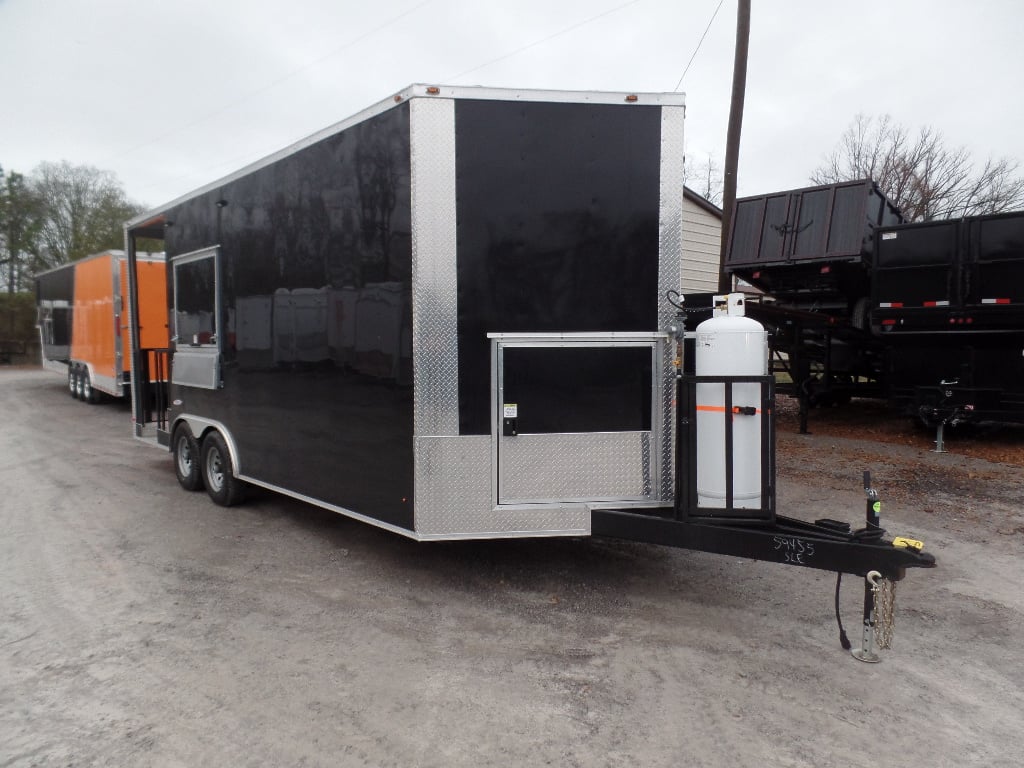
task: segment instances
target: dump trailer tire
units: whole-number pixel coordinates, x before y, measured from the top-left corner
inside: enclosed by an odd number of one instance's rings
[[[181,423],[174,430],[171,443],[174,466],[177,479],[182,488],[189,491],[197,491],[203,489],[203,478],[200,466],[200,445],[187,424]]]
[[[234,476],[231,458],[225,441],[221,434],[215,430],[208,433],[202,441],[201,460],[202,480],[211,499],[220,506],[233,506],[243,501],[245,490],[245,483]]]
[[[870,297],[860,297],[854,304],[851,311],[850,320],[851,325],[859,330],[870,331],[869,315],[870,309]]]

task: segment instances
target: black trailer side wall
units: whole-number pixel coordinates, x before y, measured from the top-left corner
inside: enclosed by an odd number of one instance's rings
[[[407,340],[410,336],[411,243],[409,109],[405,103],[320,141],[266,167],[188,201],[169,212],[165,243],[172,274],[174,257],[220,244],[222,317],[218,327],[228,329],[221,341],[223,391],[179,387],[175,396],[188,401],[172,405],[172,413],[191,412],[229,424],[242,458],[241,473],[344,508],[373,510],[375,518],[411,530],[413,487],[413,401],[410,351],[392,350],[401,360],[383,360],[385,354],[372,349],[333,351],[322,359],[282,360],[273,348],[239,349],[239,322],[262,323],[279,333],[281,317],[252,317],[252,307],[280,308],[281,290],[336,288],[353,296],[385,291],[403,300],[389,308]]]
[[[874,325],[877,332],[884,334],[970,332],[1017,332],[1024,329],[1024,212],[926,222],[882,229],[878,232],[877,261],[873,285]]]
[[[417,227],[455,227],[452,241],[435,238],[413,254],[412,196],[441,178],[432,170],[413,180],[412,137],[420,141],[417,107],[402,102],[177,204],[164,213],[170,278],[198,276],[205,267],[199,257],[175,268],[175,258],[220,246],[221,318],[212,324],[199,305],[189,308],[181,344],[214,336],[221,349],[221,390],[189,386],[172,387],[170,415],[222,423],[237,443],[240,476],[412,531],[416,438],[435,439],[434,433],[416,434],[412,365],[414,337],[423,366],[437,338],[457,346],[458,423],[441,436],[471,437],[485,472],[490,465],[490,445],[475,439],[490,435],[493,405],[490,333],[658,332],[661,310],[661,238],[664,112],[660,105],[495,99],[454,98],[450,114],[454,131],[418,151],[453,152],[454,209],[436,219],[423,219],[425,198],[419,201]],[[536,432],[655,431],[651,350],[623,347],[582,354],[521,348],[509,353],[535,374],[508,381],[520,401],[565,402],[566,408],[536,409]],[[330,343],[311,341],[297,358],[280,354],[279,336],[289,321],[281,312],[296,296],[316,302],[326,293]],[[375,323],[401,324],[401,343],[376,347],[364,337],[341,349],[348,312],[361,312],[354,327],[360,337]],[[452,293],[422,291],[437,264],[454,266]],[[421,391],[420,415],[439,407],[434,390]],[[424,272],[413,291],[413,256]],[[254,342],[260,328],[269,329],[274,341]],[[457,392],[444,389],[449,404]]]
[[[479,100],[456,101],[457,243],[460,434],[489,434],[491,429],[490,348],[487,333],[658,331],[658,246],[661,107]],[[533,361],[547,371],[544,381],[575,382],[573,396],[578,405],[593,400],[619,402],[631,413],[621,422],[634,429],[648,428],[637,414],[649,412],[649,390],[626,376],[609,376],[597,354],[578,359],[565,355]],[[560,422],[550,427],[552,431],[601,431],[607,425],[576,419],[571,428]],[[550,365],[569,366],[563,370],[551,370]]]
[[[36,276],[36,303],[39,310],[38,323],[42,330],[43,359],[49,361],[68,362],[70,357],[75,268],[73,263]]]

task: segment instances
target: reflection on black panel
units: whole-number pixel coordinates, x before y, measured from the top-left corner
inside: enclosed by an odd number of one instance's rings
[[[984,220],[979,221],[978,252],[978,259],[985,260],[1013,259],[1019,261],[1024,258],[1024,214],[1014,215]]]
[[[584,331],[654,331],[657,327],[658,287],[658,236],[661,118],[660,107],[465,100],[455,104],[456,134],[459,410],[461,434],[489,434],[491,421],[489,332]]]
[[[787,222],[789,211],[789,199],[787,195],[768,197],[765,203],[765,217],[761,237],[759,252],[762,260],[770,262],[778,261],[784,257],[786,236],[789,228]]]
[[[516,403],[518,414],[518,434],[640,431],[651,429],[652,385],[652,351],[650,347],[506,347],[503,352],[504,403]]]
[[[215,314],[216,302],[215,265],[213,255],[184,263],[174,264],[175,316],[175,332],[181,343],[210,344],[216,333],[216,321]]]
[[[409,106],[408,102],[323,139],[291,155],[179,205],[169,213],[165,244],[170,257],[220,245],[221,321],[224,390],[189,392],[185,408],[231,426],[245,475],[411,529],[412,523],[413,445]],[[213,305],[201,309],[203,293],[183,298],[191,316],[209,310],[212,333]]]
[[[830,189],[824,189],[805,193],[800,202],[799,216],[796,224],[795,233],[796,240],[794,248],[794,256],[821,256],[825,251],[824,242],[828,224],[828,205],[830,201]]]
[[[957,245],[956,230],[957,222],[944,222],[938,224],[901,229],[881,234],[877,259],[878,265],[882,267],[912,265],[950,265],[953,261]]]

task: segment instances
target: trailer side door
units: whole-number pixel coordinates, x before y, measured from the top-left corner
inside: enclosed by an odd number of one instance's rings
[[[173,292],[174,301],[173,314],[174,332],[172,337],[173,353],[171,372],[173,384],[217,390],[220,386],[220,349],[222,330],[219,326],[221,317],[219,283],[219,249],[214,247],[177,257],[172,260]]]
[[[573,503],[623,501],[651,501],[658,500],[661,438],[662,344],[649,333],[647,339],[568,334],[558,339],[541,333],[535,339],[500,339],[494,343],[494,439],[497,504]]]

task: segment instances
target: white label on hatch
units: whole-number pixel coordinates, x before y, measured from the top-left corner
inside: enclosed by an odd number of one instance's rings
[[[881,234],[882,240],[892,240],[898,238],[898,232],[885,232]]]
[[[507,404],[507,403],[503,405],[503,418],[517,418],[517,412],[518,408],[517,404]]]

